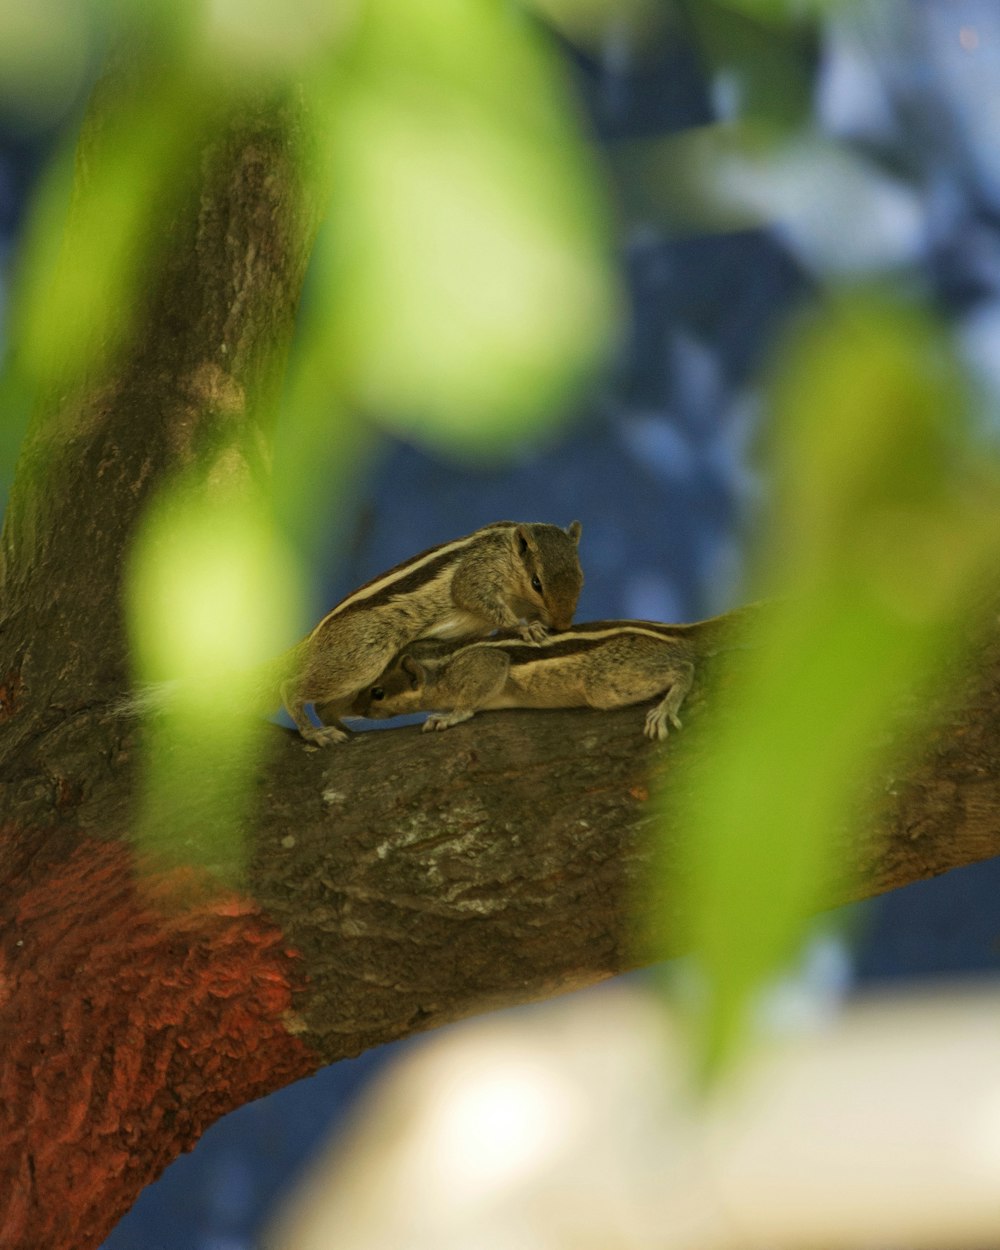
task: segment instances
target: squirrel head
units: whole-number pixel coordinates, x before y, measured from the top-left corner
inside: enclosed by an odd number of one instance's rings
[[[517,525],[512,532],[515,557],[520,566],[522,575],[516,592],[508,597],[512,609],[522,618],[529,621],[537,620],[558,630],[567,629],[571,624],[583,582],[583,575],[578,555],[578,545],[582,527],[579,521],[574,521],[565,529],[555,525],[539,523]]]
[[[426,670],[423,663],[405,652],[396,657],[384,671],[373,685],[358,692],[351,706],[351,715],[372,719],[381,719],[420,710],[420,698],[426,682]]]

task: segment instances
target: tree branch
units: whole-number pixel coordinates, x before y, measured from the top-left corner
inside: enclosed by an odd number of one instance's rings
[[[41,397],[23,446],[4,523],[0,631],[0,679],[7,693],[2,708],[7,752],[85,704],[128,687],[129,673],[121,593],[123,571],[137,524],[158,486],[214,449],[228,452],[227,473],[252,478],[265,471],[272,403],[293,333],[295,315],[320,211],[317,189],[309,186],[300,164],[305,118],[297,101],[260,99],[212,117],[201,145],[198,178],[193,177],[174,209],[154,217],[155,237],[147,243],[145,279],[132,307],[121,312],[130,331],[126,348],[116,360],[97,353],[87,378],[53,383]],[[104,104],[118,100],[112,83],[99,90],[82,138],[75,200],[86,195],[87,174],[104,140]],[[64,251],[72,249],[74,218],[71,211]]]
[[[223,1112],[332,1060],[463,1016],[592,983],[672,950],[672,873],[655,873],[658,788],[671,795],[687,759],[710,748],[711,726],[727,705],[706,664],[688,707],[686,729],[661,747],[641,738],[642,710],[492,713],[437,736],[406,729],[362,736],[342,747],[317,751],[277,728],[268,761],[259,776],[245,892],[219,897],[177,872],[136,877],[129,842],[135,730],[101,712],[90,725],[89,740],[115,744],[96,777],[63,774],[65,825],[45,828],[16,818],[5,831],[0,1022],[5,1066],[0,1102],[10,1118],[0,1128],[0,1159],[22,1171],[5,1179],[31,1196],[30,1217],[75,1222],[79,1244],[96,1244],[145,1183]],[[861,849],[865,877],[829,883],[830,904],[890,889],[1000,852],[1000,647],[994,637],[981,647],[961,705],[936,727],[916,763],[876,784],[888,796],[879,824]],[[53,1201],[80,1158],[91,1161],[79,1191],[90,1195],[86,1212]],[[25,1217],[22,1240],[0,1222],[13,1247],[54,1231]],[[23,812],[59,811],[57,779],[55,792],[23,804]],[[52,1137],[52,1119],[73,1125],[66,1138]],[[30,1177],[23,1160],[40,1149]],[[666,831],[667,861],[678,832]]]
[[[673,900],[678,873],[674,856],[683,831],[668,823],[659,842],[664,809],[685,782],[690,762],[712,750],[712,726],[728,709],[707,660],[685,710],[685,729],[660,748],[641,737],[644,710],[486,713],[441,735],[422,735],[414,728],[361,737],[339,751],[311,753],[289,737],[280,745],[265,776],[253,865],[253,893],[305,957],[311,981],[294,1002],[309,1047],[329,1061],[387,1040],[501,1004],[527,1001],[605,978],[676,951],[681,939]],[[877,825],[843,851],[844,877],[827,885],[828,906],[867,897],[1000,853],[1000,644],[995,636],[981,643],[960,702],[941,718],[910,763],[874,778],[868,804],[882,794]]]

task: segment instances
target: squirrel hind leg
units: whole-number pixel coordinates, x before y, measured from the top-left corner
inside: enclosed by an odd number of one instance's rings
[[[693,683],[693,665],[687,664],[680,667],[664,697],[647,713],[644,730],[646,736],[654,740],[665,740],[668,735],[668,722],[678,729],[683,728],[678,713]]]

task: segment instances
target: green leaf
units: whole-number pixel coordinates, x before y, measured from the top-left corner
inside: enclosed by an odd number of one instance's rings
[[[233,885],[243,870],[244,825],[251,797],[249,786],[264,743],[265,714],[278,706],[282,651],[293,639],[301,596],[297,562],[278,536],[262,500],[247,492],[184,480],[164,490],[150,511],[133,550],[128,587],[128,617],[139,689],[153,683],[151,715],[144,743],[145,779],[136,836],[137,849],[161,863],[202,865]]]
[[[184,192],[203,104],[196,87],[168,71],[152,72],[140,82],[133,78],[126,99],[111,101],[81,133],[74,161],[67,147],[46,172],[35,201],[19,259],[10,326],[22,368],[35,380],[70,379],[99,360],[108,362],[125,341],[142,306],[156,259],[151,246],[155,226]]]
[[[918,708],[956,649],[955,632],[1000,554],[997,472],[973,442],[964,398],[941,331],[927,319],[882,297],[863,295],[835,299],[812,315],[782,347],[773,397],[775,504],[761,540],[757,588],[781,592],[744,650],[733,660],[726,695],[732,709],[721,724],[711,760],[699,773],[680,817],[686,843],[689,933],[705,988],[704,1053],[710,1066],[724,1060],[744,1035],[757,990],[792,958],[811,913],[824,904],[832,881],[849,879],[853,865],[843,857],[869,818],[858,805],[885,765],[884,745],[905,708]]]
[[[348,397],[398,431],[447,448],[488,451],[526,436],[537,437],[613,347],[617,304],[604,208],[565,87],[536,32],[495,4],[463,0],[383,0],[370,4],[356,51],[330,95],[332,216],[317,248],[311,295],[317,328],[309,340],[329,356]]]

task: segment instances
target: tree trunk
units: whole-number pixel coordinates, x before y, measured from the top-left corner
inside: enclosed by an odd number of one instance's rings
[[[123,556],[150,491],[220,430],[252,460],[264,432],[253,396],[272,379],[286,352],[318,209],[287,153],[301,119],[292,105],[259,105],[226,119],[204,143],[199,186],[163,227],[163,264],[127,356],[97,382],[47,397],[29,433],[4,532],[0,681],[0,1242],[8,1250],[52,1245],[97,1246],[144,1186],[225,1112],[341,1057],[463,1016],[587,985],[670,951],[670,872],[652,873],[659,789],[677,785],[679,759],[702,751],[726,694],[705,663],[686,710],[687,728],[663,747],[644,741],[641,710],[487,713],[440,736],[399,729],[319,752],[276,727],[256,783],[248,869],[240,892],[219,893],[186,871],[139,871],[132,849],[138,727],[109,710],[127,681],[121,602]],[[1000,853],[1000,645],[994,636],[980,645],[963,700],[940,720],[917,761],[886,785],[879,826],[861,848],[862,876],[830,883],[830,904],[878,892]]]

